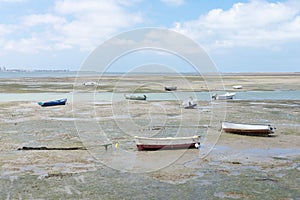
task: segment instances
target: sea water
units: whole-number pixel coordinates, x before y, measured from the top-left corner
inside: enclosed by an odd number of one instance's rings
[[[124,93],[100,92],[102,93],[83,93],[69,92],[67,93],[19,93],[21,94],[13,93],[0,93],[0,102],[17,101],[37,101],[52,100],[64,98],[68,98],[68,102],[69,101],[74,98],[77,101],[92,101],[96,102],[107,101],[120,101],[125,100]],[[292,91],[281,91],[253,91],[237,92],[233,99],[228,101],[243,100],[300,100],[300,90]],[[182,101],[189,97],[193,97],[195,100],[202,101],[211,101],[212,92],[163,92],[161,93],[144,93],[147,97],[147,101]]]

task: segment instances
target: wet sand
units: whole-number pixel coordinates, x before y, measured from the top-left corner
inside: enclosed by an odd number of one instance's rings
[[[1,165],[0,198],[5,199],[152,199],[227,199],[296,199],[300,197],[299,185],[300,157],[299,138],[300,114],[299,110],[300,102],[295,100],[277,101],[235,101],[220,102],[198,101],[198,108],[191,110],[181,109],[179,101],[144,101],[88,102],[75,99],[69,101],[66,106],[43,108],[30,101],[1,102],[0,121],[0,161]],[[193,134],[201,134],[204,140],[208,133],[216,134],[217,143],[208,155],[201,155],[210,142],[203,142],[199,150],[195,149],[152,152],[138,152],[133,139],[133,135],[154,136],[183,136]],[[88,87],[77,84],[75,89],[82,92],[131,91],[138,86],[140,92],[148,92],[163,91],[161,86],[172,81],[175,77],[149,77],[151,84],[143,84],[144,77],[128,77],[120,81],[118,77],[103,77],[99,87]],[[1,87],[2,92],[8,92],[10,87],[14,93],[39,93],[43,91],[68,93],[73,91],[74,78],[42,78],[38,79],[26,79],[2,80],[2,85],[8,84],[7,88]],[[290,76],[288,80],[283,76],[229,76],[223,77],[225,89],[237,84],[243,85],[243,90],[291,90],[299,88],[298,76]],[[276,127],[276,137],[253,137],[220,132],[220,122],[222,120],[255,123],[270,123]],[[194,90],[206,91],[205,84],[200,84],[203,80],[196,77],[187,77],[184,81],[177,81],[179,90],[184,91]],[[59,148],[85,147],[89,150],[49,150],[21,151],[17,149],[25,146]],[[82,83],[90,80],[94,81],[98,79],[86,77],[76,83]],[[164,127],[164,129],[150,130],[151,126]],[[102,145],[112,143],[106,151]],[[217,119],[211,119],[217,114]],[[118,141],[119,147],[114,146]]]
[[[269,74],[259,73],[257,74],[228,74],[217,76],[185,76],[171,75],[173,76],[161,75],[145,76],[139,75],[115,76],[76,77],[56,78],[21,78],[1,79],[1,85],[0,92],[7,93],[39,93],[52,92],[56,93],[65,92],[63,93],[71,92],[75,89],[76,91],[105,92],[164,92],[164,86],[177,86],[179,92],[182,91],[207,91],[210,89],[225,89],[227,91],[234,91],[233,86],[242,84],[243,88],[236,91],[262,91],[285,90],[299,90],[300,85],[299,81],[300,73],[280,74]],[[96,87],[92,86],[84,86],[83,84],[89,82],[94,82],[98,84]],[[208,88],[208,81],[212,82],[210,88]]]

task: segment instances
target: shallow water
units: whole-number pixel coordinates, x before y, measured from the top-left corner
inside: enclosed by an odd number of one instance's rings
[[[71,93],[22,93],[18,94],[14,93],[0,93],[0,102],[17,101],[34,101],[32,102],[52,100],[64,98],[68,98],[68,102],[74,99],[77,101],[90,101],[100,103],[98,102],[105,101],[109,102],[114,101],[121,101],[125,100],[124,93],[113,93],[109,92],[101,93],[75,93],[69,92]],[[300,100],[300,91],[249,91],[245,92],[237,92],[233,100],[296,100]],[[212,93],[210,92],[169,92],[167,93],[142,93],[147,95],[147,101],[162,101],[175,100],[182,101],[191,96],[195,98],[193,99],[204,101],[211,101],[211,97]],[[289,105],[292,106],[297,106],[295,105]]]

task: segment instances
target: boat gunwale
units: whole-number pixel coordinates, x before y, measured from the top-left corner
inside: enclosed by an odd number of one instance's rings
[[[249,135],[267,135],[274,134],[274,130],[276,129],[269,124],[268,125],[260,124],[252,124],[240,123],[228,122],[224,121],[226,122],[222,122],[221,129],[228,133],[233,133]],[[227,126],[226,128],[225,124],[232,124],[233,126]],[[244,127],[233,127],[235,126],[233,125],[242,126],[246,126]],[[259,128],[255,129],[255,126]],[[249,127],[246,127],[247,126]]]
[[[143,137],[139,136],[135,136],[134,135],[135,139],[139,139],[154,140],[177,140],[192,139],[199,139],[202,137],[199,135],[195,135],[193,136],[177,137],[169,137],[157,138]]]
[[[273,127],[269,124],[253,124],[241,123],[237,123],[233,122],[223,121],[222,124],[222,128],[224,123],[231,124],[241,125],[254,126],[265,126],[271,128],[269,127]]]

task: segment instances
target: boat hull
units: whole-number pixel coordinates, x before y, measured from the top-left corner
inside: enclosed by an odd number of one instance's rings
[[[169,138],[151,138],[139,137],[135,137],[137,149],[140,151],[147,150],[162,150],[179,149],[198,148],[200,145],[200,136],[195,136],[191,137],[187,137]]]
[[[177,87],[165,87],[165,90],[168,91],[176,91],[177,89]]]
[[[38,102],[39,105],[43,107],[54,106],[65,105],[67,100],[68,99],[62,99],[53,101],[45,102]]]
[[[194,104],[192,105],[184,106],[185,109],[194,109],[197,105],[198,104]]]
[[[234,88],[232,89],[242,89],[243,88],[242,85],[237,85],[232,87]]]
[[[195,145],[197,143],[187,144],[169,145],[157,145],[143,144],[137,145],[137,147],[138,151],[142,151],[147,150],[151,151],[151,150],[155,151],[156,150],[168,150],[177,149],[181,149],[196,148]]]
[[[227,96],[223,95],[219,95],[218,97],[217,95],[217,100],[226,100],[233,99],[233,95]]]
[[[147,99],[146,95],[141,96],[131,95],[125,95],[125,98],[131,100],[146,100]]]
[[[242,134],[249,135],[265,135],[263,134],[268,135],[273,133],[268,130],[263,130],[265,129],[259,130],[251,130],[235,129],[225,128],[223,129],[225,132],[232,133]]]
[[[219,95],[216,94],[212,96],[212,99],[219,100],[229,100],[234,98],[235,94],[236,93],[225,93],[227,94]]]
[[[240,124],[227,122],[223,122],[222,125],[222,129],[224,132],[231,133],[248,135],[261,136],[267,136],[274,133],[274,128],[269,125],[263,125],[245,124]]]

